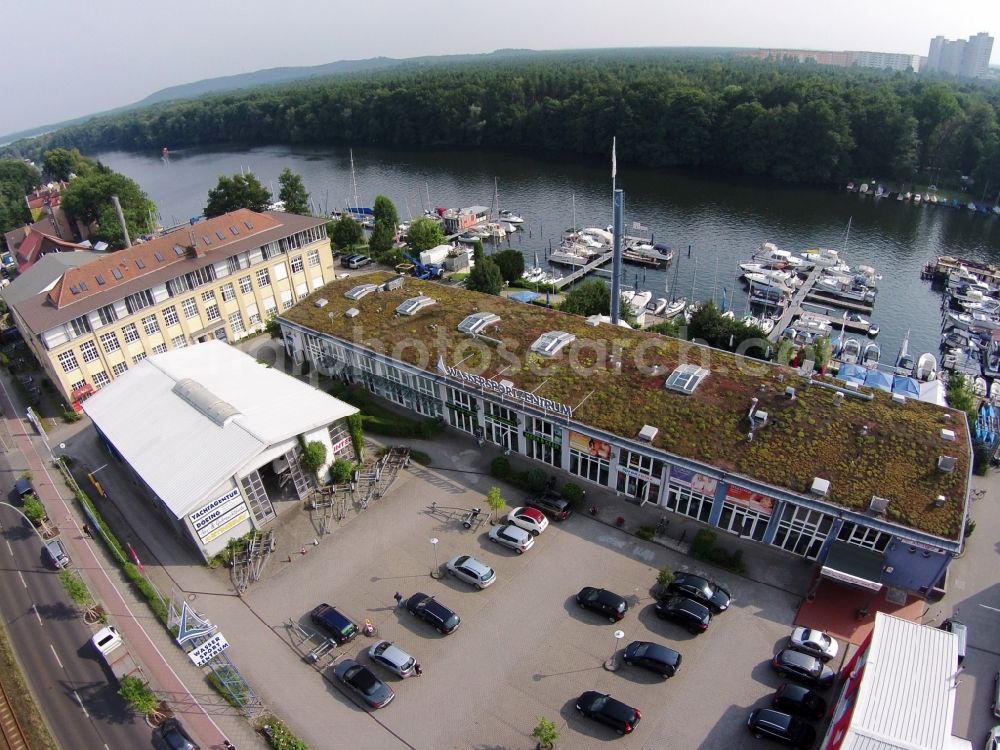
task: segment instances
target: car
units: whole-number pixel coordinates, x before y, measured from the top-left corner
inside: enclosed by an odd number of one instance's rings
[[[478,588],[483,589],[493,584],[497,577],[493,569],[470,555],[459,555],[448,560],[445,567],[448,572],[457,578]]]
[[[683,596],[677,595],[658,601],[655,607],[655,614],[662,619],[670,620],[684,626],[691,634],[696,635],[707,630],[712,618],[711,612],[705,605]]]
[[[815,692],[805,687],[792,683],[786,682],[781,684],[773,696],[771,704],[775,709],[811,720],[820,720],[827,714],[827,704],[824,698]]]
[[[570,502],[557,493],[551,490],[547,490],[525,501],[525,505],[541,510],[549,516],[555,521],[560,521],[564,520],[570,516],[572,512],[572,507]]]
[[[176,718],[167,718],[160,726],[158,731],[161,739],[166,746],[171,750],[199,750],[199,746],[195,744],[193,740],[181,724]]]
[[[587,586],[583,588],[576,596],[576,601],[581,608],[590,610],[606,616],[612,622],[621,620],[628,609],[628,602],[619,595],[607,590]]]
[[[772,665],[779,676],[786,676],[793,680],[805,685],[822,689],[828,689],[832,684],[836,676],[836,672],[815,657],[785,648],[772,659]]]
[[[667,587],[667,593],[680,594],[700,602],[711,609],[713,613],[717,614],[728,609],[732,600],[731,596],[727,590],[701,576],[688,573],[677,573]]]
[[[748,729],[753,736],[758,739],[768,738],[782,744],[805,750],[811,748],[816,738],[815,728],[796,717],[771,709],[764,708],[752,711],[747,722]]]
[[[28,496],[35,495],[35,490],[30,479],[26,477],[22,477],[16,480],[14,490],[17,497],[22,503]]]
[[[506,518],[507,522],[514,524],[530,532],[533,536],[537,536],[548,527],[549,522],[545,515],[536,508],[528,507],[519,507],[511,511]]]
[[[811,655],[825,662],[829,661],[837,656],[839,649],[839,643],[828,634],[822,631],[803,627],[795,627],[789,638],[788,647],[794,650]]]
[[[44,549],[49,560],[57,569],[67,568],[70,564],[70,559],[61,540],[56,538],[45,541]]]
[[[348,262],[348,267],[352,269],[356,269],[368,264],[372,262],[371,258],[367,256],[363,255],[359,255]]]
[[[1000,726],[994,726],[988,733],[986,739],[985,750],[1000,750]]]
[[[368,668],[352,659],[345,659],[334,667],[333,671],[335,676],[344,684],[358,694],[371,708],[376,709],[382,708],[392,701],[395,695],[391,687],[381,680]]]
[[[605,694],[594,691],[585,691],[576,701],[575,707],[584,716],[595,720],[613,728],[620,734],[627,734],[632,732],[641,719],[641,710],[632,707]]]
[[[414,674],[416,662],[415,658],[410,655],[387,640],[379,640],[368,649],[368,656],[375,663],[387,669],[394,674],[404,679]]]
[[[534,542],[533,536],[526,530],[516,525],[510,523],[493,526],[488,533],[488,538],[492,541],[514,550],[517,554],[521,554],[529,549],[533,546]]]
[[[346,644],[355,638],[358,634],[359,630],[356,624],[332,606],[326,603],[322,603],[313,609],[310,614],[311,621],[318,627],[329,634],[338,645]]]
[[[460,626],[460,618],[456,613],[436,600],[433,596],[419,592],[410,596],[404,603],[404,608],[412,615],[419,617],[433,626],[441,633],[446,635],[455,631]]]
[[[660,675],[665,679],[674,676],[681,666],[682,656],[679,652],[656,643],[640,641],[633,641],[625,648],[623,659],[626,664],[643,668]]]
[[[358,253],[352,253],[341,257],[341,265],[346,268],[350,267],[350,263],[354,260],[363,256]]]

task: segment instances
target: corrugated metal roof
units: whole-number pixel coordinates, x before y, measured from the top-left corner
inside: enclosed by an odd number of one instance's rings
[[[208,493],[265,450],[296,435],[319,428],[356,412],[355,408],[274,369],[267,368],[239,350],[221,342],[211,341],[147,358],[83,403],[86,412],[119,452],[179,519]],[[203,394],[212,394],[216,399],[184,399],[174,386],[181,381],[197,382]],[[206,413],[198,404],[217,400],[232,406],[236,413],[222,421],[212,412]]]
[[[957,637],[945,631],[878,612],[849,729],[841,746],[842,750],[945,750],[953,747],[952,727],[954,712],[958,649]]]

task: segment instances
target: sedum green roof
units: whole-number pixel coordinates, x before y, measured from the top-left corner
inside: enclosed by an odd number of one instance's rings
[[[875,391],[872,402],[846,396],[838,405],[833,390],[813,385],[790,369],[748,360],[653,333],[602,324],[594,328],[585,318],[441,284],[406,278],[401,287],[349,301],[343,294],[357,284],[357,278],[332,282],[281,315],[289,321],[435,372],[439,356],[448,365],[489,378],[511,381],[515,387],[572,407],[574,421],[632,440],[646,424],[659,428],[653,447],[806,496],[816,476],[830,480],[829,503],[866,513],[873,495],[890,499],[887,520],[944,538],[958,539],[965,505],[970,458],[965,414],[920,401],[892,402],[890,394]],[[690,395],[667,390],[664,382],[677,366],[686,362],[704,367],[710,372]],[[530,346],[541,334],[559,330],[575,335],[577,340],[549,359],[530,352]],[[499,344],[460,333],[457,328],[467,314],[492,311],[501,321],[482,333]],[[397,305],[418,293],[438,301],[411,318],[395,315]],[[768,423],[748,440],[750,407],[756,397],[758,410],[768,412]],[[953,473],[943,473],[936,468],[942,454],[958,459]],[[378,284],[395,276],[382,271],[363,278]],[[948,443],[939,436],[943,427],[955,431],[957,440]],[[343,315],[352,306],[361,312],[351,319]],[[329,302],[320,309],[312,303],[320,296]],[[941,494],[950,500],[939,507],[933,502]],[[786,397],[787,386],[795,387],[795,399]]]

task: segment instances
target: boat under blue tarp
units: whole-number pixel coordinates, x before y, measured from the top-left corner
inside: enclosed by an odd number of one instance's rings
[[[914,378],[898,375],[893,377],[892,389],[892,393],[897,394],[901,394],[908,398],[919,399],[920,395],[920,389],[919,382]]]
[[[864,382],[865,386],[875,389],[879,389],[888,392],[892,392],[892,378],[887,374],[874,370],[868,370]]]
[[[865,383],[865,379],[869,371],[867,369],[855,364],[845,363],[841,364],[836,377],[846,382],[852,382],[861,385]]]
[[[540,294],[530,291],[517,291],[519,292],[514,292],[507,295],[509,299],[524,303],[531,303],[540,297]]]

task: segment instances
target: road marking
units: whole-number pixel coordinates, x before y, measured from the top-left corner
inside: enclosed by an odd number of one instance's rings
[[[32,606],[32,610],[33,610],[40,625],[44,625],[42,620],[35,604],[33,602]]]
[[[85,716],[89,719],[89,714],[87,710],[84,705],[80,696],[76,690],[73,690],[74,694]],[[105,743],[104,747],[107,748],[107,746]]]
[[[984,604],[980,604],[979,606],[992,611],[996,612],[1000,612],[1000,608],[992,607]]]
[[[52,644],[50,644],[50,648],[55,658],[58,665],[59,665],[60,669],[64,669],[64,668],[58,655]]]
[[[24,588],[27,589],[27,585],[25,580],[21,571],[18,571],[18,575],[21,581]]]
[[[13,557],[13,551],[9,541],[5,540],[8,550],[11,556]]]

